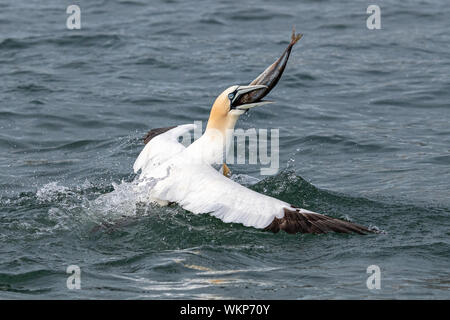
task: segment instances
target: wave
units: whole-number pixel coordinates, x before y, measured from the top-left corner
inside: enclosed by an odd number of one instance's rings
[[[243,226],[223,223],[219,220],[208,215],[194,215],[175,205],[163,207],[150,203],[148,196],[148,190],[139,186],[137,178],[126,181],[104,185],[95,184],[88,181],[79,186],[69,187],[55,181],[44,185],[35,192],[27,192],[11,198],[1,198],[0,203],[2,210],[14,214],[5,216],[6,221],[12,224],[14,228],[19,229],[26,233],[33,233],[33,237],[45,236],[67,230],[75,223],[79,232],[78,237],[88,237],[100,231],[108,233],[126,229],[127,225],[135,223],[149,224],[149,231],[154,235],[160,234],[162,238],[167,238],[167,233],[172,234],[177,240],[173,243],[178,243],[181,239],[179,235],[192,234],[194,239],[200,235],[216,238],[218,229],[225,234],[232,232],[231,236],[223,237],[230,239],[236,236],[232,231],[247,229]],[[277,175],[261,180],[242,174],[234,175],[232,178],[256,191],[275,197],[304,208],[333,215],[345,219],[369,222],[370,218],[361,216],[361,208],[366,208],[374,207],[374,203],[368,200],[349,197],[318,189],[290,170],[285,170]],[[21,224],[14,218],[15,214],[21,215],[25,212],[34,209],[46,209],[47,215],[42,217],[42,212],[36,217],[29,217]],[[249,235],[259,234],[259,230],[254,229]],[[349,203],[354,209],[348,211]],[[341,211],[342,206],[347,209]]]
[[[6,38],[0,42],[0,50],[7,50],[24,49],[41,45],[54,45],[64,47],[97,47],[109,48],[115,46],[120,45],[123,41],[120,35],[112,33],[111,34],[105,33],[97,33],[95,34],[84,34],[66,35],[66,34],[56,37],[53,33],[50,38],[45,36],[22,38]]]
[[[68,186],[59,181],[54,181],[40,187],[34,192],[25,192],[12,197],[0,197],[2,228],[0,237],[15,237],[33,239],[60,236],[67,232],[79,239],[95,239],[123,236],[130,241],[139,241],[139,234],[149,241],[145,248],[155,251],[194,247],[212,243],[226,245],[256,244],[260,240],[277,242],[283,240],[291,243],[300,237],[309,239],[310,235],[295,235],[279,234],[275,236],[269,233],[237,224],[227,224],[209,215],[195,215],[176,205],[161,207],[150,202],[147,189],[140,187],[135,176],[130,176],[127,180],[123,180],[119,183],[105,183],[85,181],[82,185]],[[394,199],[374,200],[342,194],[317,188],[289,168],[275,175],[261,180],[242,174],[233,175],[233,179],[258,192],[274,197],[303,208],[361,224],[393,234],[415,234],[415,225],[420,224],[422,229],[431,230],[444,221],[449,210],[445,208],[417,206],[399,202]],[[344,235],[330,235],[325,236],[340,237]]]
[[[17,248],[17,243],[32,244],[45,242],[46,250],[58,249],[56,264],[58,269],[62,261],[77,261],[82,257],[90,279],[114,290],[136,295],[144,290],[148,296],[161,297],[162,293],[175,290],[182,297],[195,297],[194,289],[202,290],[219,286],[238,286],[249,281],[258,281],[259,285],[274,287],[273,278],[261,283],[257,278],[267,278],[267,274],[284,274],[287,265],[313,266],[331,261],[354,261],[356,249],[360,258],[372,261],[388,256],[398,256],[396,245],[405,254],[428,251],[445,256],[449,243],[426,238],[438,226],[447,223],[449,210],[445,208],[422,207],[390,201],[378,201],[346,195],[318,188],[291,170],[285,170],[276,175],[262,180],[241,174],[232,178],[257,191],[308,209],[387,230],[388,234],[363,236],[334,234],[318,235],[291,235],[284,233],[274,234],[236,224],[227,224],[209,215],[195,215],[175,205],[163,207],[149,203],[146,189],[140,188],[137,179],[131,177],[118,183],[85,182],[72,187],[63,181],[53,181],[38,188],[12,197],[0,197],[0,241],[6,241]],[[64,277],[63,270],[35,266],[49,258],[34,251],[25,253],[27,261],[16,261],[17,254],[5,258],[1,265],[12,272],[0,274],[0,289],[9,295],[38,293],[50,295],[59,288],[23,286],[27,283],[42,283],[50,277]],[[92,270],[109,270],[107,278]],[[407,238],[416,238],[416,243],[400,241]],[[146,274],[135,273],[128,270],[140,270]],[[336,243],[345,244],[336,251]],[[307,272],[314,276],[314,267]],[[169,281],[165,275],[175,275]]]

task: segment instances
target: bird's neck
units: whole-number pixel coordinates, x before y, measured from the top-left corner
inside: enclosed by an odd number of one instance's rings
[[[234,127],[238,119],[238,115],[231,115],[223,116],[217,113],[213,107],[204,134],[187,148],[185,154],[190,161],[197,162],[206,163],[211,165],[216,164],[221,164],[225,163],[226,154],[233,138]]]
[[[206,163],[211,165],[218,164],[224,164],[226,156],[226,152],[233,136],[233,129],[219,130],[212,128],[207,128],[202,136],[191,144],[186,150],[190,160],[201,163]]]

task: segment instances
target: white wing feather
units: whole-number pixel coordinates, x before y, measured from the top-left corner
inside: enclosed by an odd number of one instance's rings
[[[158,166],[165,161],[184,150],[185,148],[182,144],[178,142],[178,137],[196,128],[196,124],[187,124],[185,125],[180,125],[157,136],[151,139],[146,145],[139,155],[134,164],[133,167],[134,172],[136,173],[140,170],[144,172],[150,169]]]
[[[265,228],[273,221],[275,217],[282,218],[284,214],[283,209],[291,206],[282,201],[256,192],[245,187],[222,175],[212,167],[206,164],[189,164],[183,167],[181,163],[179,165],[173,164],[169,167],[167,176],[156,183],[151,192],[152,196],[161,200],[178,203],[183,208],[195,214],[209,213],[227,223],[231,222],[240,223],[246,226],[251,226],[257,228]]]

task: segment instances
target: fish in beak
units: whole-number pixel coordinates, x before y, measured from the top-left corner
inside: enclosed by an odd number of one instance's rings
[[[260,100],[256,102],[242,103],[242,97],[256,91],[261,90],[266,90],[268,87],[265,85],[251,85],[247,86],[239,86],[232,92],[227,95],[230,101],[230,109],[240,110],[247,111],[251,108],[258,106],[264,105],[265,104],[272,103],[272,101],[266,101]]]
[[[243,106],[251,106],[245,110],[247,110],[252,107],[268,103],[271,103],[268,101],[264,101],[260,100],[265,97],[277,84],[283,73],[290,55],[293,46],[301,39],[303,35],[295,33],[295,28],[293,28],[291,40],[288,46],[284,51],[280,58],[279,58],[255,79],[249,85],[244,87],[249,89],[247,92],[242,92],[235,104]],[[254,88],[259,85],[261,87]],[[245,88],[241,86],[240,88]]]

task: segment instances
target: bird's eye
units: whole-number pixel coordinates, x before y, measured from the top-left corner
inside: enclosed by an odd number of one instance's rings
[[[235,94],[234,93],[230,93],[229,92],[228,97],[230,100],[234,99]]]

